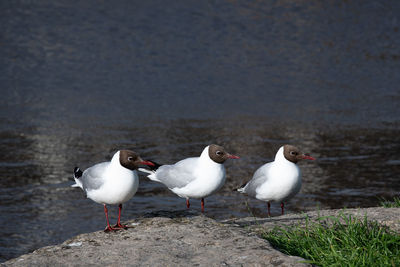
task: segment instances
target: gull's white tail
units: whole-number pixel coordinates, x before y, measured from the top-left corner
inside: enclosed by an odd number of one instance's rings
[[[155,172],[155,171],[143,168],[138,168],[139,171],[150,174],[154,174]]]
[[[78,179],[82,176],[83,172],[78,168],[80,167],[75,167],[74,170],[74,176],[75,184],[71,185],[71,187],[79,187],[83,189],[82,186],[82,182]]]

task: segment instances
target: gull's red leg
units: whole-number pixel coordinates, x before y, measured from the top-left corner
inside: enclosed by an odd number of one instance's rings
[[[119,204],[119,213],[117,223],[114,227],[114,228],[121,229],[127,229],[127,226],[120,223],[121,213],[122,208],[122,204]]]
[[[281,202],[281,215],[284,215],[284,202]]]
[[[190,207],[190,205],[189,198],[186,199],[186,204],[188,210]]]
[[[201,201],[201,212],[204,212],[204,198],[202,198]]]
[[[271,217],[270,208],[270,202],[267,202],[268,213],[268,217]]]
[[[107,227],[105,228],[104,232],[108,232],[118,230],[110,226],[109,221],[108,214],[108,210],[106,206],[106,204],[104,204],[104,210],[106,218],[107,223]]]

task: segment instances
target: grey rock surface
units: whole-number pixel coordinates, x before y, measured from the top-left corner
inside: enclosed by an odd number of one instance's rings
[[[44,247],[33,252],[8,261],[1,265],[8,266],[153,266],[308,266],[302,258],[285,255],[275,249],[266,241],[258,236],[260,232],[269,230],[276,226],[304,223],[307,216],[312,219],[322,216],[336,215],[343,211],[338,210],[324,210],[299,214],[291,214],[269,218],[248,218],[229,220],[218,222],[203,215],[184,211],[151,213],[137,220],[128,222],[129,229],[111,233],[105,233],[101,231],[79,235],[59,245]],[[372,220],[376,220],[399,233],[400,227],[400,208],[385,209],[381,208],[371,208],[367,209],[350,209],[343,212],[362,217],[366,216]]]
[[[294,225],[305,225],[307,218],[313,222],[322,217],[334,216],[341,217],[338,215],[350,215],[355,218],[362,219],[366,218],[372,221],[376,221],[381,224],[398,233],[400,233],[400,208],[370,207],[372,208],[343,209],[312,211],[300,214],[289,214],[282,216],[267,218],[257,218],[251,217],[226,220],[222,222],[248,228],[250,231],[260,233],[264,231],[272,230],[274,227],[278,227]]]

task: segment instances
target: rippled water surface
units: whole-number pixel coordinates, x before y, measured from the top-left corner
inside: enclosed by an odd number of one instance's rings
[[[227,182],[219,193],[206,199],[206,216],[221,219],[248,215],[266,216],[266,204],[231,191],[248,180],[259,166],[273,159],[277,150],[282,144],[291,143],[319,159],[314,162],[301,162],[303,185],[301,192],[286,204],[287,213],[323,208],[362,207],[379,205],[379,198],[398,196],[400,189],[400,88],[400,2],[396,1],[247,1],[181,1],[170,3],[163,1],[127,1],[112,2],[60,1],[1,1],[0,6],[0,176],[0,262],[46,245],[55,244],[80,233],[99,230],[106,226],[102,206],[85,198],[82,191],[70,187],[73,167],[79,166],[83,169],[102,161],[109,160],[115,151],[122,148],[134,149],[144,157],[162,163],[173,163],[183,158],[199,155],[204,147],[211,143],[219,143],[242,158],[226,162]],[[134,219],[152,211],[185,209],[185,202],[159,184],[151,182],[142,175],[138,192],[124,207],[122,220]],[[193,200],[191,208],[200,211],[200,201]],[[112,221],[116,218],[117,207],[110,207]],[[279,205],[273,202],[273,215],[279,214]]]

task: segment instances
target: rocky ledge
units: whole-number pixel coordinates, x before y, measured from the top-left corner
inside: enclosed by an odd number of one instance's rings
[[[341,213],[350,214],[360,218],[366,217],[370,220],[374,220],[400,233],[400,208],[368,208],[366,209],[327,210],[309,212],[301,214],[291,214],[269,218],[247,218],[226,220],[218,222],[203,215],[187,211],[151,213],[137,220],[128,222],[129,229],[111,233],[105,233],[101,231],[79,235],[59,245],[44,247],[33,252],[8,261],[0,265],[7,266],[86,266],[93,265],[116,266],[135,266],[139,265],[150,266],[190,266],[194,265],[205,266],[243,266],[308,266],[302,258],[285,255],[272,247],[267,241],[259,237],[260,233],[276,226],[304,223],[307,217],[314,220],[320,216],[326,216],[337,215]]]

